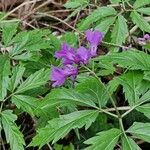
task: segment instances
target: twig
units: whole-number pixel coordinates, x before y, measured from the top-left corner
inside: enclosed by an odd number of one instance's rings
[[[0,17],[0,21],[1,21],[16,11],[20,8],[26,5],[27,4],[31,4],[35,2],[35,1],[39,1],[38,2],[43,0],[31,0],[33,1],[25,2],[21,4],[17,7],[16,7],[11,11],[6,14],[6,15],[1,18]]]
[[[50,150],[53,150],[51,146],[49,145],[51,144],[47,144],[47,146],[48,146]]]
[[[49,17],[59,21],[64,24],[68,26],[70,28],[78,33],[83,34],[81,35],[85,35],[83,33],[73,27],[72,26],[61,19],[55,16],[49,14],[37,12],[36,14]]]

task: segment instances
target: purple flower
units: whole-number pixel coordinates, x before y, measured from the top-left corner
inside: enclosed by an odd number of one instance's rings
[[[145,38],[138,38],[138,43],[141,45],[146,45],[146,41]]]
[[[150,40],[150,35],[149,34],[145,34],[144,37],[145,40]]]
[[[90,51],[86,49],[86,48],[81,46],[81,48],[80,46],[77,50],[77,54],[80,61],[80,63],[87,64],[91,56],[90,53]]]
[[[150,34],[145,34],[142,38],[138,38],[138,43],[141,45],[145,45],[150,42]]]
[[[65,65],[69,64],[78,63],[79,61],[78,57],[77,56],[74,48],[68,47],[70,46],[66,43],[63,43],[60,51],[56,52],[55,55],[56,58],[63,58],[64,64]]]
[[[91,56],[96,56],[97,55],[96,50],[97,52],[97,46],[100,45],[98,44],[102,42],[103,37],[103,33],[97,30],[95,31],[87,30],[86,33],[86,38],[87,40],[90,44],[90,48]]]
[[[73,80],[73,84],[74,83],[78,73],[78,68],[75,67],[71,65],[68,65],[64,66],[64,71],[68,78],[70,75],[72,82]]]
[[[52,86],[55,87],[63,85],[66,79],[66,76],[63,69],[57,67],[53,67],[52,69],[51,76],[51,81],[53,81],[53,82]]]
[[[71,78],[73,81],[74,82],[78,73],[78,69],[75,67],[71,65],[67,65],[62,68],[54,67],[52,69],[51,77],[51,81],[55,82],[51,85],[54,87],[58,87],[64,84],[64,83],[67,78],[67,77],[71,77]]]

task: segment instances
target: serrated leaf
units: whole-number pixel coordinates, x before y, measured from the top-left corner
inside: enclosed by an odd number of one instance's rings
[[[150,15],[150,7],[145,7],[147,8],[141,8],[137,9],[138,12],[148,15]]]
[[[144,93],[142,97],[141,97],[139,102],[148,102],[150,99],[150,90],[149,90],[145,93]]]
[[[91,24],[105,17],[112,16],[112,15],[116,15],[117,12],[116,12],[114,8],[110,7],[101,7],[92,12],[89,16],[85,18],[83,22],[80,24],[79,25],[79,29],[81,30],[85,30],[89,28]]]
[[[76,90],[81,93],[85,94],[87,93],[91,95],[99,105],[99,107],[101,107],[105,106],[109,98],[109,96],[105,88],[100,84],[98,80],[93,77],[88,77],[85,81],[80,83],[76,86]]]
[[[125,137],[127,138],[123,137],[122,140],[122,144],[123,150],[142,150],[135,142],[134,140],[129,137]]]
[[[139,103],[139,97],[141,94],[139,90],[140,89],[143,78],[143,74],[141,72],[137,71],[131,71],[127,73],[122,75],[123,76],[118,77],[118,81],[123,87],[123,91],[125,94],[126,101],[127,99],[130,105],[131,106],[135,105],[138,101]]]
[[[92,95],[80,93],[70,89],[66,89],[64,88],[62,89],[56,89],[50,92],[43,100],[40,106],[39,107],[43,110],[49,108],[49,110],[53,108],[55,108],[59,106],[63,106],[72,104],[76,104],[78,105],[91,107],[95,108],[96,106],[94,102],[95,99],[91,96]]]
[[[131,70],[150,70],[150,55],[147,54],[143,52],[137,50],[131,49],[130,50],[119,53],[114,53],[103,56],[101,56],[95,59],[96,60],[108,61],[112,63],[117,64],[121,67],[130,69]]]
[[[46,37],[50,34],[49,30],[41,30],[35,29],[37,30],[27,31],[29,32],[25,31],[21,32],[16,35],[12,40],[11,44],[14,44],[14,48],[10,52],[12,56],[18,55],[19,54],[23,51],[25,50],[26,51],[38,51],[42,49],[46,49],[50,47],[50,42],[48,41],[48,37],[46,40]]]
[[[100,31],[105,34],[106,34],[109,29],[109,28],[115,21],[116,17],[110,17],[108,18],[109,17],[105,18],[99,23],[101,24],[98,24],[95,28],[95,29]]]
[[[86,129],[94,122],[97,117],[99,112],[94,110],[84,110],[82,111],[77,111],[70,114],[60,116],[60,118],[57,118],[50,120],[48,125],[44,128],[39,129],[37,134],[33,139],[29,146],[39,146],[40,148],[44,145],[50,142],[51,141],[53,141],[53,143],[57,142],[59,139],[63,138],[69,133],[71,129],[82,128],[84,125]]]
[[[15,123],[15,121],[17,118],[17,116],[13,114],[11,110],[6,110],[2,112],[1,115],[2,123],[6,138],[8,144],[9,142],[10,144],[11,150],[24,150],[24,146],[25,144],[22,133],[19,130],[19,129]]]
[[[8,57],[4,55],[0,55],[0,101],[2,101],[7,94],[7,89],[9,81],[8,75],[9,77],[10,74],[10,62]]]
[[[22,95],[13,95],[11,99],[11,100],[17,107],[19,109],[23,110],[23,111],[28,113],[32,116],[34,116],[35,112],[35,109],[37,112],[36,108],[37,109],[39,105],[39,100],[36,98],[30,96]]]
[[[133,125],[126,131],[129,132],[131,134],[135,137],[139,139],[141,139],[149,143],[150,143],[150,123],[146,123],[134,122]]]
[[[137,107],[136,110],[142,113],[147,117],[150,119],[150,104],[148,103],[149,104],[145,104]]]
[[[121,15],[119,15],[117,20],[116,21],[115,25],[112,32],[111,39],[112,39],[111,42],[112,43],[119,45],[123,45],[121,44],[125,43],[126,35],[128,32],[128,28],[126,23],[126,19]],[[109,50],[113,51],[117,51],[120,49],[118,48],[114,47]]]
[[[30,75],[17,89],[15,93],[21,93],[26,91],[29,90],[39,87],[45,84],[47,84],[45,83],[49,80],[50,70],[48,69],[44,70],[46,69],[42,69],[38,71],[37,71],[33,74]]]
[[[106,76],[111,74],[112,75],[115,71],[116,70],[113,64],[113,63],[105,61],[103,61],[101,60],[98,65],[99,65],[100,69],[101,68],[97,74],[99,77],[99,75],[102,76]]]
[[[150,71],[144,71],[144,79],[150,81]]]
[[[69,32],[65,33],[63,36],[62,34],[61,41],[68,43],[70,46],[74,47],[77,47],[78,43],[78,36],[71,32]]]
[[[84,149],[87,150],[114,150],[115,145],[116,145],[120,135],[121,135],[121,131],[118,129],[114,128],[106,131],[103,131],[98,133],[97,136],[91,138],[84,142],[85,144],[89,144],[92,145]]]
[[[135,11],[134,10],[131,14],[131,18],[134,24],[135,24],[143,31],[150,32],[150,24],[145,20],[143,16],[142,16],[138,13]]]
[[[5,46],[8,46],[14,35],[17,31],[18,24],[19,22],[14,21],[16,22],[11,22],[7,23],[9,22],[4,23],[3,22],[1,26],[2,28],[2,41],[3,41]]]
[[[135,9],[146,5],[150,4],[150,1],[149,0],[145,0],[139,1],[141,0],[136,0],[133,6]]]
[[[11,78],[10,77],[9,85],[9,89],[12,93],[14,91],[17,86],[20,82],[20,81],[22,78],[23,74],[25,70],[26,69],[22,66],[17,66],[13,68],[12,73],[13,74]]]

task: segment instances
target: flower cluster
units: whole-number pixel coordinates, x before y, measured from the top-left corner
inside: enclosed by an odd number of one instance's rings
[[[74,82],[77,76],[78,72],[78,66],[84,64],[84,65],[88,63],[90,58],[96,56],[97,54],[97,47],[102,40],[104,34],[99,31],[95,31],[87,30],[86,33],[86,38],[90,46],[89,48],[86,48],[82,46],[77,49],[75,49],[71,47],[66,43],[63,43],[61,47],[61,50],[56,52],[55,55],[56,58],[64,60],[63,61],[63,67],[61,68],[56,67],[52,67],[51,77],[51,81],[53,81],[52,87],[57,87],[63,85],[65,81],[68,77],[71,77],[72,81]]]
[[[145,44],[150,43],[150,34],[145,34],[142,38],[138,38],[138,43],[141,45],[147,45]]]

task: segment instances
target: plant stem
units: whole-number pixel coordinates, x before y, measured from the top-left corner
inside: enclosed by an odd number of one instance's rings
[[[113,117],[118,118],[118,116],[112,113],[111,113],[108,111],[104,109],[100,109],[99,107],[99,111],[102,112],[103,112]]]
[[[1,113],[2,111],[2,109],[5,101],[10,98],[13,94],[12,94],[8,96],[1,102],[0,111]]]
[[[121,114],[120,114],[118,109],[112,97],[106,87],[95,73],[96,72],[94,72],[90,69],[88,67],[84,66],[84,68],[88,70],[88,71],[94,75],[94,76],[104,88],[108,95],[110,99],[115,111],[116,111],[117,115],[114,117],[118,118],[119,122],[119,125],[122,132],[127,141],[128,141],[127,136],[125,132],[122,120],[122,118]],[[111,115],[113,114],[108,114],[111,112],[108,112],[109,109],[106,110],[108,111],[104,110],[102,111],[106,113],[107,111],[107,114]],[[127,107],[128,110],[130,107]],[[133,109],[132,107],[130,110]]]
[[[121,116],[114,101],[112,97],[106,87],[95,73],[96,72],[94,72],[90,69],[88,67],[84,66],[84,68],[88,70],[88,71],[94,75],[94,76],[99,82],[103,87],[107,93],[110,99],[112,104],[115,109],[116,112],[118,116],[118,118],[121,118]]]

